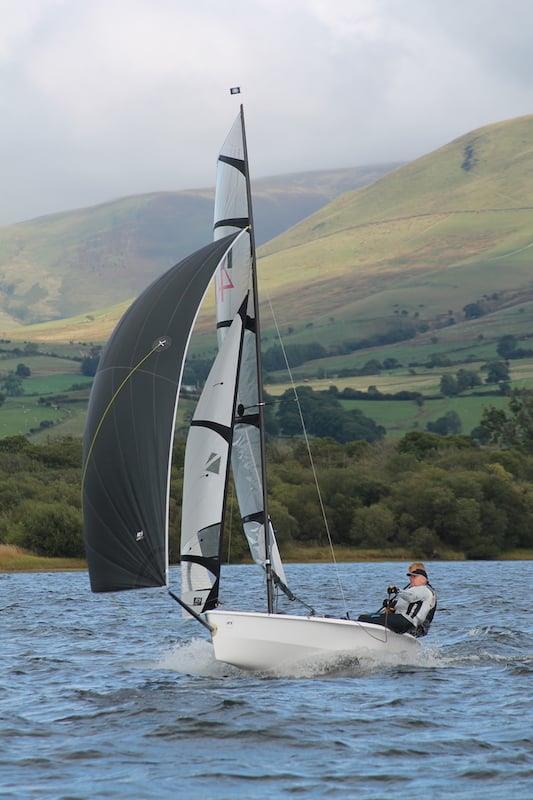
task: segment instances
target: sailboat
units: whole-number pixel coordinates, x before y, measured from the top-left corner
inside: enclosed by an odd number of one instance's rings
[[[218,157],[213,241],[168,270],[142,293],[119,321],[102,355],[91,392],[84,438],[82,489],[85,543],[92,591],[107,592],[164,586],[183,609],[184,616],[195,619],[209,631],[216,659],[244,669],[271,671],[314,659],[389,654],[410,656],[420,647],[415,637],[344,617],[319,616],[305,600],[305,615],[279,613],[274,602],[279,591],[292,601],[299,600],[288,585],[268,507],[265,435],[265,404],[263,392],[256,253],[244,113],[242,106]],[[218,351],[191,421],[185,452],[181,538],[181,594],[170,589],[168,544],[171,461],[177,405],[185,361],[194,323],[214,274],[216,295]],[[224,609],[220,596],[221,564],[230,469],[233,479],[243,527],[253,560],[258,564],[266,582],[266,610],[245,612]]]

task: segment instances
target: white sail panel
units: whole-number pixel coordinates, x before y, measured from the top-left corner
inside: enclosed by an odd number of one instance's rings
[[[249,225],[249,213],[247,197],[244,150],[240,114],[236,119],[222,147],[217,164],[214,221],[214,236],[215,240],[243,229]],[[251,272],[252,258],[250,233],[241,237],[231,252],[217,270],[215,280],[216,292],[217,322],[225,326],[233,319],[245,295],[251,289]]]
[[[236,118],[220,150],[217,166],[217,176],[215,202],[215,222],[228,217],[248,216],[248,209],[245,179],[245,157],[241,118],[240,113]]]
[[[225,340],[214,362],[197,405],[187,439],[185,455],[181,539],[182,600],[199,612],[217,606],[220,570],[220,546],[223,522],[228,471],[228,463],[232,434],[240,351],[242,346],[243,322],[241,315],[237,314],[231,326],[227,329]],[[246,311],[243,305],[242,314]]]
[[[243,424],[237,419],[234,431],[232,457],[232,466],[237,495],[244,528],[252,556],[258,564],[265,565],[265,549],[263,515],[263,496],[260,447],[260,433],[257,425],[258,419],[257,369],[255,342],[255,333],[247,329],[244,334],[238,390],[238,403],[244,407]],[[271,559],[273,569],[281,580],[286,584],[286,579],[274,532],[270,522]]]
[[[250,234],[244,234],[217,270],[215,280],[219,347],[221,347],[230,323],[248,291],[247,326],[244,335],[237,399],[238,404],[245,408],[241,420],[235,427],[231,460],[238,503],[252,557],[259,565],[264,566],[265,554],[260,437],[258,426],[258,401],[256,339],[254,324],[255,316],[252,288],[252,255]],[[246,183],[246,170],[241,118],[239,114],[222,147],[218,160],[215,202],[214,229],[215,238],[235,232],[250,223]],[[273,529],[270,524],[272,567],[282,581],[286,580]]]
[[[217,317],[219,344],[223,337],[223,332],[233,318],[247,292],[251,290],[251,262],[250,249],[251,245],[249,233],[245,232],[228,255],[219,266],[215,275],[215,282]],[[224,231],[238,232],[238,228],[229,226],[215,229],[215,234],[226,235]]]

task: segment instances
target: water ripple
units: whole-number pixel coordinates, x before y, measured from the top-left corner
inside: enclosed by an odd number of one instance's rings
[[[91,596],[84,573],[0,576],[5,593],[2,608],[2,669],[0,673],[0,797],[21,800],[48,798],[100,798],[145,800],[203,796],[225,800],[281,798],[384,798],[395,792],[418,793],[433,800],[448,798],[453,787],[454,800],[528,797],[531,777],[531,710],[527,703],[533,660],[529,610],[520,616],[525,586],[533,577],[530,563],[433,564],[432,575],[444,606],[418,656],[408,665],[387,661],[315,660],[279,675],[253,674],[216,662],[212,646],[191,623],[182,622],[162,591]],[[397,564],[339,565],[352,609],[381,600],[382,587],[397,579]],[[308,596],[320,599],[325,613],[334,613],[338,605],[327,565],[288,565],[289,576]],[[228,592],[234,587],[244,607],[263,607],[254,567],[238,566],[225,569]],[[486,608],[478,602],[482,587],[503,585]],[[476,609],[476,619],[469,618],[466,609]]]

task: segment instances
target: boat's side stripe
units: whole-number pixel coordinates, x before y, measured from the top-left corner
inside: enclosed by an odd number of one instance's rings
[[[221,154],[218,158],[218,160],[232,166],[241,172],[245,177],[246,173],[245,161],[243,159],[239,159]]]
[[[193,420],[191,423],[191,427],[196,426],[210,429],[217,433],[229,444],[231,444],[232,438],[232,430],[230,426],[226,426],[216,422],[209,420]]]

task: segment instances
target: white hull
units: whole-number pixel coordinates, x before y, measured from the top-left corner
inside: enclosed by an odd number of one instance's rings
[[[212,639],[216,659],[244,669],[263,671],[276,671],[294,665],[346,657],[354,659],[392,656],[409,659],[418,653],[420,645],[414,637],[408,634],[397,634],[378,625],[343,619],[215,610],[206,613],[207,620],[214,628]]]

